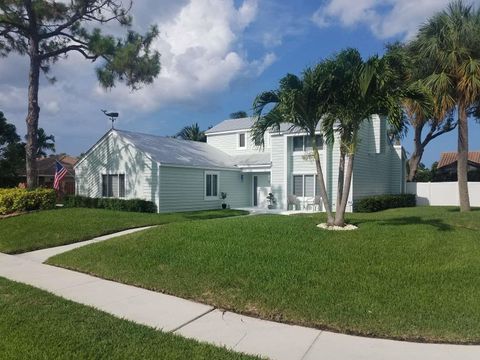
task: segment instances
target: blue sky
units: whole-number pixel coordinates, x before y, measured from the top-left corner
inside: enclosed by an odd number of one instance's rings
[[[255,95],[264,90],[275,88],[280,78],[288,72],[298,74],[306,67],[346,47],[357,47],[364,57],[382,53],[385,43],[397,40],[407,40],[413,36],[418,25],[447,4],[448,0],[329,0],[322,1],[225,0],[136,0],[132,12],[135,30],[144,31],[149,24],[158,24],[161,36],[154,45],[162,54],[162,72],[154,84],[134,93],[122,86],[106,93],[98,87],[94,74],[94,66],[74,55],[54,66],[53,73],[59,81],[53,85],[43,80],[40,95],[41,114],[40,126],[57,137],[57,152],[65,152],[75,155],[88,149],[109,127],[109,123],[100,111],[101,107],[121,113],[116,127],[161,135],[172,135],[184,126],[197,121],[204,129],[227,118],[229,113],[239,110],[249,111]],[[0,110],[4,111],[8,119],[16,124],[20,133],[25,131],[27,61],[17,56],[0,59]],[[425,152],[424,161],[428,165],[437,159],[441,151],[456,151],[456,131],[436,139]],[[480,126],[472,121],[470,129],[470,150],[480,150]],[[412,140],[410,134],[403,142],[408,152],[412,149]],[[119,33],[118,29],[111,27],[110,32]]]

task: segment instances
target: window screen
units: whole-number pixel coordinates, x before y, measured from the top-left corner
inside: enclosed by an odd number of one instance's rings
[[[305,189],[304,196],[307,197],[313,197],[314,195],[314,176],[312,175],[306,175],[304,176],[305,184]]]
[[[306,136],[305,139],[305,150],[307,151],[311,151],[313,150],[311,137],[310,136]],[[323,139],[321,135],[316,135],[316,143],[318,150],[321,150],[323,147]]]
[[[124,174],[120,174],[119,177],[119,197],[124,198],[125,196],[125,176]]]
[[[297,196],[303,196],[303,176],[301,175],[296,175],[294,176],[293,177],[293,194]]]
[[[239,146],[240,148],[244,148],[245,146],[245,135],[246,134],[243,133],[239,134]]]
[[[206,177],[206,196],[212,196],[212,176],[211,174],[207,174]]]
[[[216,174],[212,175],[213,179],[213,185],[212,192],[212,196],[216,197],[217,195],[218,197],[218,175],[214,175]]]
[[[119,193],[118,175],[109,175],[109,196],[112,197],[118,197]]]
[[[297,137],[293,137],[293,151],[303,151],[303,136],[295,136]]]
[[[108,176],[106,175],[102,175],[102,197],[108,197]]]

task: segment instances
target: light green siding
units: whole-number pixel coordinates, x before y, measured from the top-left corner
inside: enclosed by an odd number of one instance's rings
[[[402,154],[401,147],[397,147],[393,146],[387,136],[386,129],[386,118],[372,117],[372,120],[365,121],[362,126],[359,135],[360,142],[358,147],[354,165],[353,182],[353,201],[366,196],[385,194],[394,194],[401,193],[404,188],[404,172],[403,168],[405,164]],[[376,134],[380,138],[375,138]]]
[[[286,162],[285,151],[288,149],[285,149],[284,136],[272,136],[271,139],[272,159],[271,176],[271,190],[274,196],[277,200],[277,208],[286,208],[286,194],[284,190],[286,181],[285,177],[287,173],[287,169],[285,168]]]
[[[202,169],[177,167],[160,166],[160,212],[179,211],[185,211],[209,209],[217,209],[221,207],[222,199],[210,200],[205,200],[205,171],[211,171]],[[250,174],[243,174],[243,182],[241,171],[220,170],[213,172],[218,172],[219,178],[219,186],[218,193],[223,192],[227,193],[226,203],[234,208],[251,206],[250,200],[252,196],[251,191],[252,187]]]
[[[261,153],[265,151],[270,152],[270,134],[265,134],[265,147],[263,148],[255,145],[251,138],[250,132],[238,131],[238,132],[223,134],[211,134],[207,136],[207,142],[208,144],[217,148],[230,155],[241,155],[255,153]],[[245,138],[246,144],[245,148],[239,148],[238,145],[239,142],[238,137],[240,133],[245,133]]]
[[[112,132],[105,136],[87,155],[76,167],[75,171],[76,185],[76,194],[91,197],[102,197],[102,174],[125,174],[125,199],[139,198],[155,202],[158,207],[158,165],[147,157],[144,153],[136,150],[136,148],[123,140],[116,134]]]

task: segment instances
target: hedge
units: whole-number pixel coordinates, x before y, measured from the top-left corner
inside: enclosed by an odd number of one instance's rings
[[[56,192],[52,189],[47,189],[39,188],[34,190],[30,190],[19,188],[12,188],[10,189],[0,189],[0,215],[4,215],[19,212],[50,209],[54,208],[56,203]]]
[[[157,210],[155,203],[146,200],[138,199],[127,199],[129,200],[114,198],[94,198],[82,196],[66,196],[64,200],[64,207],[75,208],[73,207],[94,208],[133,212],[155,213]]]
[[[415,194],[399,194],[397,195],[381,195],[366,197],[356,201],[353,205],[353,210],[356,212],[375,212],[384,210],[392,208],[409,207],[416,207],[416,198]]]

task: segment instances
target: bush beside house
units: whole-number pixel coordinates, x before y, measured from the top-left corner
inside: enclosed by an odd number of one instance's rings
[[[29,190],[20,188],[13,188],[11,189],[0,189],[0,215],[5,215],[13,213],[37,210],[45,210],[54,208],[56,203],[56,194],[54,190],[41,188],[33,190]]]
[[[399,194],[397,195],[382,195],[366,197],[356,201],[353,205],[353,210],[356,212],[375,212],[393,208],[410,207],[416,207],[416,196],[413,194]]]
[[[114,198],[94,198],[82,196],[66,196],[64,202],[64,206],[72,208],[74,207],[93,208],[122,211],[136,212],[153,213],[157,212],[156,204],[152,202],[140,199],[127,199],[129,200]]]

